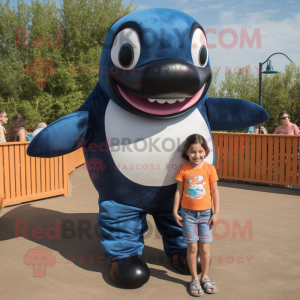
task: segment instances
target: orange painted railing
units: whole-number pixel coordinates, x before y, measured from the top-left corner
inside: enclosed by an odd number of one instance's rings
[[[300,136],[282,135],[268,135],[250,134],[228,133],[219,133],[213,133],[215,148],[215,164],[219,178],[266,183],[285,185],[300,186],[299,152],[300,144]]]
[[[76,167],[85,163],[85,161],[82,149],[79,149],[69,154],[53,158],[37,158],[28,156],[26,152],[29,142],[11,142],[0,144],[0,208],[9,205],[60,195],[69,196],[69,191],[68,176],[70,172],[75,171]]]
[[[300,136],[276,135],[243,134],[235,133],[219,133],[213,133],[215,148],[215,164],[219,178],[285,185],[300,186],[299,152],[300,144]],[[69,192],[68,175],[85,162],[82,149],[79,149],[69,154],[63,156],[52,158],[36,158],[27,156],[26,151],[29,142],[12,142],[0,144],[0,208],[9,205],[60,195],[68,196]]]

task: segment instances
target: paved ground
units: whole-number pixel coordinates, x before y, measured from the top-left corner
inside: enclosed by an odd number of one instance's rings
[[[109,265],[106,261],[100,247],[101,238],[97,224],[97,194],[88,177],[87,171],[80,167],[70,177],[72,188],[72,197],[56,197],[4,208],[0,216],[0,267],[1,299],[73,299],[182,299],[192,297],[187,294],[187,283],[191,277],[177,273],[164,253],[161,238],[155,227],[152,217],[148,217],[149,230],[145,236],[145,247],[143,256],[150,269],[151,277],[147,284],[137,289],[123,289],[115,285],[109,277]],[[299,234],[300,190],[294,190],[225,182],[220,182],[221,207],[220,216],[222,223],[217,226],[211,246],[211,254],[213,258],[209,274],[219,287],[218,293],[214,295],[203,295],[202,298],[224,299],[299,299],[300,259],[299,251],[300,243]],[[48,265],[42,268],[37,268],[34,261],[43,256]],[[17,228],[21,228],[28,237],[15,238]],[[238,231],[239,225],[242,230],[248,228],[244,233]]]

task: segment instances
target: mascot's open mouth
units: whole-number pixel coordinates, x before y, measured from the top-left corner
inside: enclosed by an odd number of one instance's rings
[[[206,85],[205,83],[202,88],[192,97],[180,98],[167,99],[149,98],[144,98],[132,92],[116,83],[116,85],[120,93],[125,100],[134,107],[139,110],[147,113],[153,115],[173,115],[187,110],[195,105],[200,100]]]

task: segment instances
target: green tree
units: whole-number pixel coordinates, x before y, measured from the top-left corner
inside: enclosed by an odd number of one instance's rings
[[[218,97],[218,76],[219,76],[217,72],[218,71],[213,70],[212,73],[212,77],[211,82],[208,93],[206,94],[210,97]]]
[[[292,122],[295,123],[300,121],[300,68],[293,63],[291,63],[285,67],[285,71],[274,75],[263,75],[262,82],[262,107],[266,110],[269,115],[269,120],[264,124],[269,133],[273,133],[276,127],[281,124],[279,120],[279,112],[285,110],[290,113]],[[219,84],[218,91],[215,87],[217,83],[214,83],[213,91],[214,97],[235,98],[243,99],[258,104],[259,102],[259,78],[252,73],[248,72],[249,65],[242,68],[239,73],[234,73],[230,70],[223,80]]]
[[[48,0],[43,1],[33,0],[28,4],[23,0],[19,0],[16,7],[11,8],[8,1],[0,0],[0,109],[7,111],[9,117],[18,112],[23,113],[29,121],[27,126],[34,127],[37,123],[42,121],[50,123],[76,110],[86,99],[98,81],[98,70],[103,44],[109,27],[119,18],[134,11],[136,7],[132,2],[127,6],[123,4],[121,0],[63,0],[59,9],[54,1]]]

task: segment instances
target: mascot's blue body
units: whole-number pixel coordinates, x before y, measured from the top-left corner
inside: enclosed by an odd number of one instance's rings
[[[40,157],[51,157],[63,155],[82,147],[91,179],[99,194],[99,224],[102,235],[102,249],[112,263],[111,274],[113,280],[122,286],[135,287],[140,286],[149,280],[149,269],[140,256],[144,247],[143,235],[147,229],[146,214],[152,214],[158,229],[162,236],[165,252],[170,257],[186,252],[186,244],[182,242],[182,230],[174,221],[172,213],[173,201],[176,188],[175,176],[180,165],[186,163],[181,157],[181,148],[184,141],[190,134],[197,133],[204,136],[211,150],[206,159],[208,163],[214,164],[214,145],[212,139],[211,130],[229,130],[245,128],[269,119],[267,113],[257,105],[244,100],[225,98],[211,98],[206,95],[211,81],[211,71],[205,33],[200,24],[186,14],[168,9],[150,9],[133,13],[123,17],[114,23],[109,30],[103,48],[99,70],[99,81],[91,94],[82,106],[75,112],[53,123],[38,134],[28,146],[28,155]],[[177,269],[184,271],[184,262],[182,266],[177,265]]]

